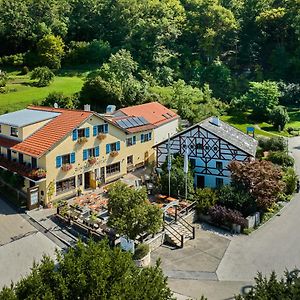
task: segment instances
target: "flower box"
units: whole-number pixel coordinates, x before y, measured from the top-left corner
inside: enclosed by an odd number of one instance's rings
[[[106,134],[102,133],[99,133],[97,137],[99,140],[104,140],[106,138]]]
[[[87,142],[89,140],[85,137],[81,137],[78,139],[78,143],[81,144],[83,144]]]
[[[110,151],[110,156],[113,157],[114,157],[118,156],[119,152],[117,151],[112,151],[111,153]]]
[[[88,159],[88,163],[91,165],[95,164],[97,161],[98,160],[94,157],[89,157]]]
[[[31,178],[36,179],[41,179],[46,177],[46,171],[44,169],[40,168],[39,169],[31,170],[28,176]]]
[[[65,164],[61,167],[62,171],[66,171],[64,172],[71,170],[72,169],[72,165],[70,164]]]

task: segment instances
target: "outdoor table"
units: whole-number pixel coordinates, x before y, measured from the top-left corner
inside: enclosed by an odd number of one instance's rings
[[[168,202],[172,202],[178,200],[176,199],[171,197],[167,197],[165,200]]]

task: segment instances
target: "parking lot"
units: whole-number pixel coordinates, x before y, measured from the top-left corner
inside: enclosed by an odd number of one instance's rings
[[[15,282],[28,273],[33,264],[34,261],[39,262],[44,254],[47,254],[54,258],[55,250],[58,246],[28,222],[22,215],[18,213],[4,201],[0,198],[0,289],[5,285],[10,285],[11,281]]]

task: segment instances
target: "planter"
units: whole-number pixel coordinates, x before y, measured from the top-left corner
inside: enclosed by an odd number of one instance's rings
[[[97,137],[99,140],[104,140],[106,138],[106,134],[102,133],[99,133]]]
[[[112,151],[110,154],[111,157],[115,157],[118,156],[119,152],[118,154],[118,151]]]
[[[66,172],[72,169],[72,165],[70,164],[64,164],[61,168],[61,170]]]
[[[46,177],[46,171],[44,169],[40,168],[41,169],[38,169],[30,171],[31,172],[27,175],[31,178],[34,179],[41,179]]]
[[[80,144],[83,144],[87,142],[89,140],[85,137],[80,137],[77,142]]]
[[[151,252],[149,251],[147,255],[140,259],[134,260],[135,263],[137,267],[146,267],[150,265],[151,261]]]

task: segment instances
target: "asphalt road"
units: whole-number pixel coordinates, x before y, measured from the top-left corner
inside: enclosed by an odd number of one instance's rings
[[[242,236],[232,240],[218,268],[217,273],[219,280],[242,281],[252,280],[258,271],[268,275],[273,270],[282,275],[286,269],[290,270],[296,267],[300,268],[300,234],[299,230],[300,226],[300,194],[296,194],[293,200],[282,210],[280,214],[275,217],[249,236]],[[295,159],[297,173],[300,174],[300,138],[298,137],[289,140],[289,149]]]

